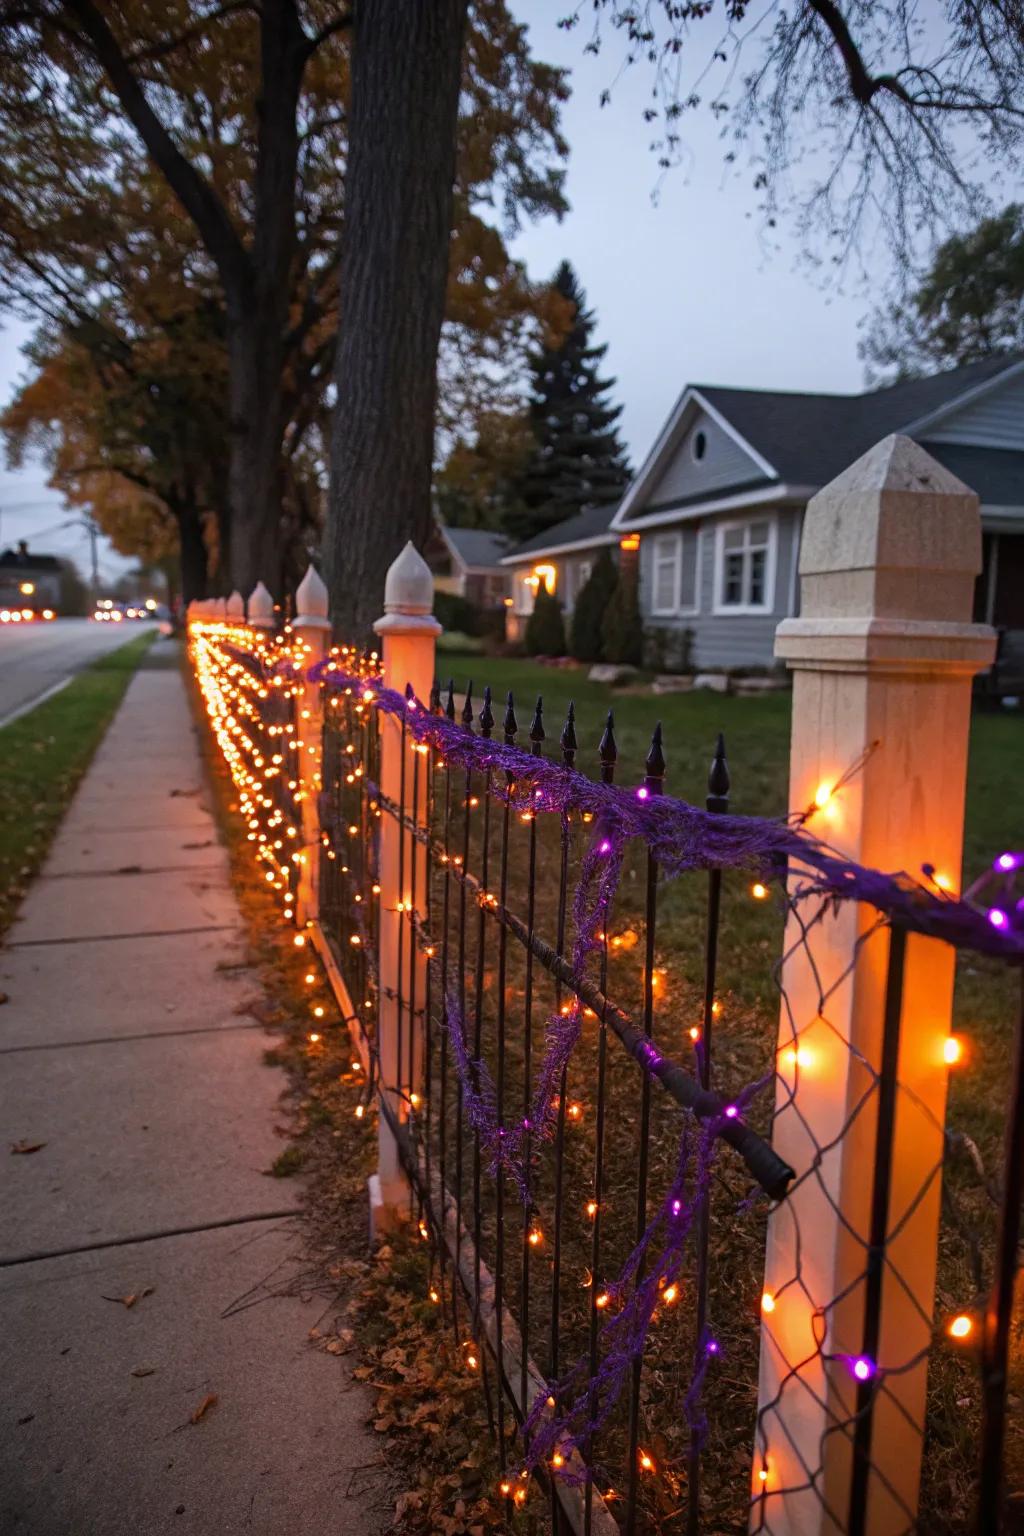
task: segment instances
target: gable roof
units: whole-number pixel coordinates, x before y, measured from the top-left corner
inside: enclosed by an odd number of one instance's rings
[[[604,504],[590,507],[554,525],[514,547],[504,556],[503,564],[510,564],[530,555],[558,551],[577,545],[613,544],[617,539],[609,527],[618,508],[615,504]]]
[[[453,527],[445,524],[441,526],[442,535],[459,558],[466,566],[471,568],[498,567],[502,558],[508,551],[512,542],[506,535],[486,529]]]
[[[739,389],[699,384],[687,386],[622,503],[616,527],[625,527],[634,508],[642,516],[643,494],[678,447],[688,414],[698,407],[707,408],[751,456],[751,474],[735,491],[784,485],[809,491],[824,485],[885,436],[898,431],[927,442],[928,432],[947,411],[986,391],[1006,376],[1024,370],[1024,353],[1015,352],[856,395]],[[979,448],[970,450],[976,480],[968,480],[984,502],[1003,499],[1003,492],[1018,481],[1009,461],[1020,457],[1010,451]],[[929,452],[952,468],[956,453],[950,444],[929,444]],[[1003,487],[998,499],[989,494],[988,483]],[[703,495],[687,499],[697,504],[713,498]],[[731,494],[728,487],[715,492],[714,499]]]
[[[913,428],[962,397],[1023,363],[1021,353],[993,358],[921,379],[909,380],[858,395],[830,395],[735,389],[701,385],[694,386],[760,454],[770,461],[780,480],[824,485],[880,439],[899,429],[913,435]]]

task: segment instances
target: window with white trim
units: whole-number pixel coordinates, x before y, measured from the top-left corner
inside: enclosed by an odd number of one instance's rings
[[[776,524],[772,518],[722,524],[718,526],[716,605],[717,610],[740,612],[769,612],[772,606],[773,595],[770,589],[774,581]]]
[[[674,614],[680,606],[682,547],[681,536],[677,533],[654,537],[652,553],[652,613],[657,614]]]

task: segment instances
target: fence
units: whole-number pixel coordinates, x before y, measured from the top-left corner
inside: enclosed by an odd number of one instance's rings
[[[662,729],[655,727],[644,765],[620,763],[613,720],[545,719],[543,707],[434,684],[430,577],[409,549],[389,575],[381,656],[325,646],[325,593],[312,572],[297,595],[298,617],[278,634],[218,613],[193,614],[192,643],[201,686],[269,884],[318,945],[367,1070],[367,1105],[379,1108],[379,1164],[371,1199],[378,1228],[410,1217],[432,1248],[430,1295],[487,1397],[510,1524],[545,1517],[551,1531],[892,1531],[946,1528],[934,1513],[918,1525],[922,1457],[955,1350],[978,1348],[981,1413],[976,1433],[978,1530],[997,1529],[1024,1155],[1019,1021],[1004,1173],[982,1238],[976,1207],[940,1217],[942,1173],[959,1144],[946,1133],[946,1079],[961,1047],[948,1032],[955,947],[1020,966],[1024,943],[1010,895],[1018,854],[998,859],[987,912],[957,899],[970,675],[985,659],[988,635],[948,617],[968,613],[977,501],[899,450],[858,465],[808,509],[802,560],[804,612],[779,639],[796,670],[791,783],[799,814],[777,821],[731,816],[725,747],[712,748],[705,811],[668,797]],[[751,898],[784,914],[778,1038],[722,1028],[722,887],[752,885]],[[665,977],[662,901],[673,876],[701,908],[702,966],[692,992]],[[863,607],[865,558],[842,543],[873,520],[877,534],[904,525],[858,624],[836,598],[837,571]],[[971,1252],[976,1295],[935,1318],[937,1252],[952,1240]],[[926,867],[917,881],[878,872]]]

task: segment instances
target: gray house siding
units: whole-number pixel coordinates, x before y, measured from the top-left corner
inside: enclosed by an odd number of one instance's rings
[[[744,449],[705,412],[698,410],[680,439],[666,468],[645,497],[642,512],[647,513],[681,500],[731,487],[763,477],[763,471]],[[701,459],[694,458],[694,447],[699,433],[704,435],[704,450]]]
[[[797,610],[798,590],[794,575],[803,508],[788,506],[704,519],[698,528],[692,524],[643,534],[640,547],[640,603],[652,664],[671,670],[713,670],[746,667],[772,667],[775,630],[780,620]],[[774,569],[768,594],[770,606],[765,613],[715,612],[716,551],[720,527],[737,522],[763,523],[767,517],[774,520]],[[676,532],[682,536],[684,579],[687,557],[692,550],[696,591],[695,612],[684,612],[685,604],[674,614],[655,613],[655,538]]]
[[[1024,376],[1016,376],[1001,386],[994,387],[973,403],[968,404],[944,421],[927,430],[926,435],[929,441],[1024,451]]]

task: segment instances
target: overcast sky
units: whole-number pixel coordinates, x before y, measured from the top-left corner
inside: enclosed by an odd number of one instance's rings
[[[626,72],[615,85],[611,107],[599,107],[600,91],[615,82],[620,53],[583,56],[583,30],[567,34],[555,26],[566,0],[512,0],[513,11],[528,22],[535,55],[573,69],[573,96],[563,120],[571,150],[567,188],[572,211],[560,225],[548,219],[519,235],[514,248],[535,277],[549,276],[564,256],[576,266],[598,318],[598,337],[609,344],[606,368],[618,378],[617,397],[624,407],[622,426],[635,466],[641,461],[680,390],[687,381],[754,387],[855,391],[863,385],[856,349],[858,322],[870,305],[863,292],[831,293],[795,262],[795,243],[781,230],[781,254],[766,255],[752,195],[743,176],[723,176],[723,147],[710,115],[695,115],[683,125],[689,163],[667,174],[654,201],[658,171],[641,115],[651,78],[642,66]],[[0,543],[43,536],[46,549],[70,553],[85,567],[88,543],[81,529],[48,532],[64,518],[61,499],[45,489],[45,474],[38,467],[15,474],[0,468]],[[7,399],[23,365],[18,353],[26,329],[8,322],[0,333],[0,398]],[[101,554],[104,570],[114,575],[124,564],[107,549]]]

